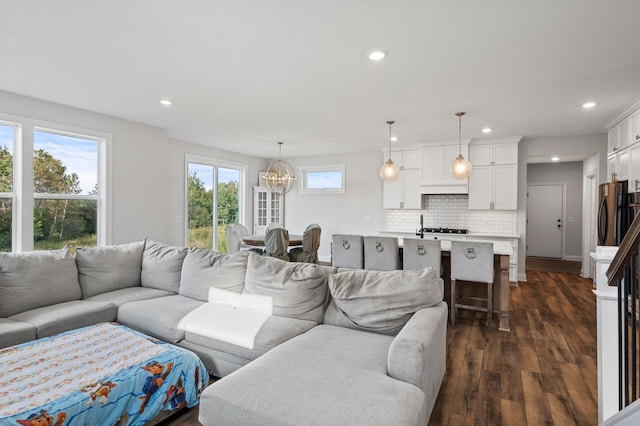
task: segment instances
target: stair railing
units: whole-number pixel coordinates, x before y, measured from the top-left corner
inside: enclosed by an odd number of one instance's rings
[[[622,410],[640,397],[639,385],[640,381],[640,352],[637,346],[640,341],[640,330],[638,323],[640,313],[639,302],[638,263],[640,248],[640,214],[638,214],[633,221],[606,273],[608,280],[608,286],[618,286],[618,338],[619,374],[619,410]]]

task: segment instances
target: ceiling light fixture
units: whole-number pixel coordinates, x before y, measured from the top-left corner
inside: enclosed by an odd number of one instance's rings
[[[383,180],[388,181],[393,181],[398,177],[399,173],[399,169],[397,165],[392,161],[390,156],[391,140],[391,127],[396,121],[390,120],[386,122],[389,126],[389,138],[388,159],[381,167],[379,171],[380,176]]]
[[[559,161],[560,158],[557,156],[553,156],[552,158],[551,156],[551,161],[555,162]]]
[[[391,142],[397,142],[398,140],[399,139],[395,136],[392,136],[390,139]]]
[[[380,51],[374,51],[369,54],[369,59],[370,59],[374,61],[379,61],[381,60],[386,56],[384,52]]]
[[[488,127],[486,127],[482,129],[482,132],[486,134],[488,134],[492,132],[492,129]]]
[[[585,109],[590,109],[596,106],[596,103],[591,101],[583,104],[582,107]]]
[[[467,178],[470,174],[472,170],[472,166],[470,162],[463,157],[461,153],[461,118],[466,112],[458,112],[455,114],[459,119],[459,154],[456,158],[451,164],[451,172],[454,177],[461,180]]]
[[[283,142],[278,142],[279,148],[279,155],[278,160],[272,163],[267,170],[263,178],[267,186],[271,191],[279,196],[288,193],[293,186],[296,179],[295,173],[293,167],[285,161],[281,160],[281,150]]]
[[[162,99],[159,101],[161,105],[167,106],[171,106],[173,103],[173,101],[169,99]]]

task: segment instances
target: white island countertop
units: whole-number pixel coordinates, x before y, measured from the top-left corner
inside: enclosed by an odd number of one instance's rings
[[[494,254],[499,255],[513,255],[513,249],[510,242],[503,240],[496,240],[492,241],[484,239],[482,240],[474,240],[473,237],[469,238],[464,239],[456,239],[456,241],[479,242],[492,242],[494,249]],[[447,234],[438,234],[443,236],[438,238],[441,243],[441,250],[444,252],[451,252],[451,240],[445,239]],[[403,236],[397,233],[393,235],[383,235],[386,236],[394,236],[398,238],[398,243],[401,248],[403,244]],[[411,236],[405,235],[405,238],[420,239],[416,236]],[[431,238],[425,238],[425,240],[434,240]],[[463,235],[461,234],[453,234],[456,235]]]

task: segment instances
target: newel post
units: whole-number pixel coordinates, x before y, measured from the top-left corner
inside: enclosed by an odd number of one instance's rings
[[[596,295],[597,317],[597,336],[598,420],[599,424],[619,411],[619,373],[618,368],[619,364],[618,349],[618,319],[617,315],[618,303],[617,287],[609,287],[606,273],[618,249],[616,246],[598,246],[595,253],[591,253],[591,257],[596,261],[596,289],[592,292]]]

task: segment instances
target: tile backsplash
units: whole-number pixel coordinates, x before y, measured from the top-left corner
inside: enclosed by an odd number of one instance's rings
[[[396,232],[415,232],[419,227],[420,214],[424,215],[424,227],[468,228],[470,232],[502,234],[517,234],[517,211],[468,210],[468,195],[460,194],[449,194],[447,195],[422,195],[422,210],[386,210],[387,222],[387,231]]]

